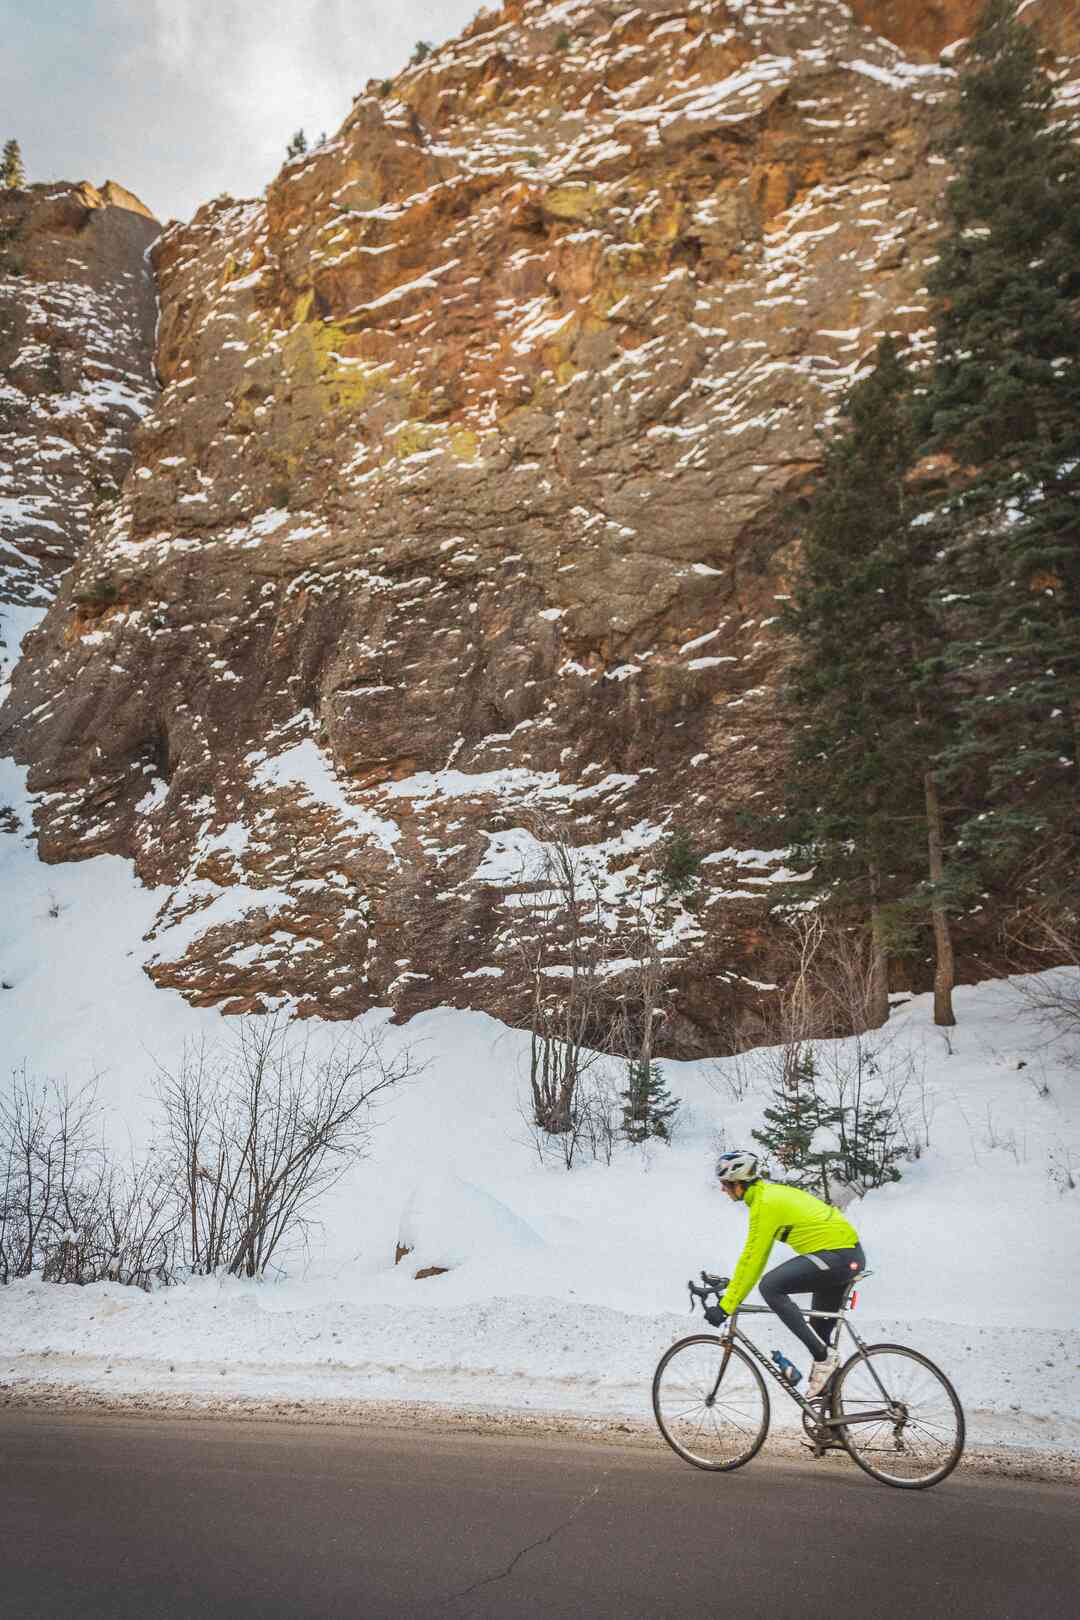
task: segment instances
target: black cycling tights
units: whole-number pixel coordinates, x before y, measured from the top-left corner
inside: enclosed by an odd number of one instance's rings
[[[836,1326],[835,1319],[811,1317],[809,1323],[789,1297],[793,1294],[812,1294],[811,1311],[838,1312],[846,1289],[853,1275],[865,1267],[865,1259],[861,1245],[853,1248],[820,1252],[796,1257],[774,1268],[763,1277],[759,1285],[759,1292],[767,1304],[811,1353],[816,1361],[824,1358]]]

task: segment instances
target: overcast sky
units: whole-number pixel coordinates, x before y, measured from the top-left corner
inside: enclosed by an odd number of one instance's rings
[[[225,191],[239,197],[257,195],[279,168],[291,133],[303,126],[310,140],[337,128],[367,78],[392,76],[405,64],[418,38],[438,43],[459,32],[481,6],[478,0],[153,0],[0,0],[0,140],[19,139],[29,180],[115,180],[131,189],[161,218],[188,218],[199,204]]]

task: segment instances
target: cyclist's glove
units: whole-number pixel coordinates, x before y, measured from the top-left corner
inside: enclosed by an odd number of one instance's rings
[[[720,1327],[728,1319],[728,1312],[719,1305],[704,1308],[705,1320],[711,1325],[715,1327]]]

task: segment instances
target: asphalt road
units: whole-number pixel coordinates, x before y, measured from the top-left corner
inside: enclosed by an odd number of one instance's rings
[[[403,1617],[543,1617],[547,1620],[650,1620],[737,1615],[740,1620],[912,1620],[1060,1620],[1074,1610],[1080,1578],[1080,1493],[1070,1488],[957,1475],[929,1493],[901,1492],[876,1484],[845,1459],[771,1463],[766,1455],[732,1476],[709,1476],[659,1452],[588,1444],[366,1429],[7,1412],[0,1413],[0,1615],[5,1620],[225,1620],[399,1620]]]

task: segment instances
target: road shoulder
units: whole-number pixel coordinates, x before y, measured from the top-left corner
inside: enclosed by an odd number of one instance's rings
[[[240,1395],[214,1396],[166,1390],[110,1393],[59,1382],[0,1383],[0,1410],[58,1414],[142,1417],[150,1419],[243,1421],[343,1428],[359,1428],[573,1442],[582,1445],[618,1446],[663,1453],[666,1449],[654,1426],[622,1417],[588,1416],[577,1413],[444,1405],[440,1403],[374,1400],[298,1400]],[[1080,1487],[1080,1457],[1076,1453],[1039,1447],[969,1446],[960,1467],[965,1474]],[[810,1453],[796,1436],[782,1429],[771,1432],[766,1448],[771,1459],[810,1459]],[[853,1467],[843,1452],[816,1460],[819,1468]]]

